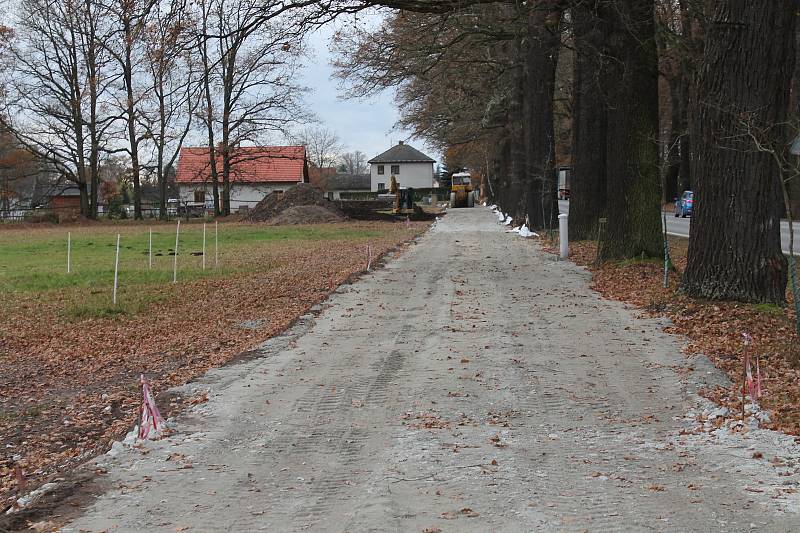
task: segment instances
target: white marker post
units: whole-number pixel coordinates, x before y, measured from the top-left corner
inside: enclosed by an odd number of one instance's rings
[[[367,255],[367,265],[366,270],[368,273],[371,269],[371,265],[372,255],[371,245],[367,245],[367,251],[366,249]]]
[[[218,268],[218,223],[219,222],[215,221],[215,269]]]
[[[112,299],[112,303],[116,306],[117,300],[118,276],[119,259],[120,241],[120,234],[117,235],[116,252],[115,264],[114,275],[114,281]]]
[[[148,268],[152,270],[152,228],[149,228],[149,259]]]
[[[560,251],[560,259],[567,259],[569,254],[568,241],[568,214],[561,214],[558,216],[559,222],[559,229]]]
[[[177,222],[176,234],[176,238],[174,252],[173,278],[173,283],[177,283],[177,270],[178,248],[179,241],[180,225],[180,219]]]
[[[202,253],[202,270],[205,271],[206,265],[206,223],[204,223],[203,226],[203,230]]]
[[[71,273],[71,232],[68,232],[67,254],[67,270],[66,270],[68,274]]]

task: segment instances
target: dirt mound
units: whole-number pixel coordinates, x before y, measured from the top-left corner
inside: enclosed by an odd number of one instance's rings
[[[254,207],[246,219],[251,222],[272,222],[274,218],[289,209],[299,207],[318,206],[340,220],[344,216],[334,204],[324,197],[321,191],[306,183],[300,183],[282,193],[273,193],[268,195]],[[293,212],[295,217],[301,215],[305,211],[307,215],[321,216],[320,210],[301,210]],[[299,222],[285,222],[299,224],[312,222],[297,221]]]
[[[271,225],[290,225],[338,222],[344,219],[342,215],[328,208],[317,205],[305,205],[287,208],[266,222]]]

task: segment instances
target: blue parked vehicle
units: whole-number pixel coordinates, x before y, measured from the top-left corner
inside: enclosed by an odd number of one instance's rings
[[[692,216],[693,208],[693,191],[684,191],[681,197],[676,199],[675,203],[674,216],[677,217],[683,217]]]

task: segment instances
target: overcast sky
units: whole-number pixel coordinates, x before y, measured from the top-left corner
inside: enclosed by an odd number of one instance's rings
[[[311,90],[304,99],[312,110],[319,118],[322,123],[337,133],[344,144],[346,151],[359,150],[367,154],[368,159],[380,154],[401,140],[406,140],[410,134],[397,128],[398,113],[394,101],[394,94],[390,91],[385,91],[381,95],[363,100],[341,100],[337,87],[338,80],[332,79],[333,70],[330,63],[333,56],[328,49],[328,41],[334,30],[332,26],[326,26],[314,33],[310,38],[309,62],[298,82]],[[408,143],[424,152],[431,157],[438,160],[439,156],[428,148],[420,139],[410,139]]]

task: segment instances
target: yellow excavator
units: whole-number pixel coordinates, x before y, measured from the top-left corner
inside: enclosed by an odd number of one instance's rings
[[[471,175],[467,172],[460,172],[452,174],[450,201],[450,208],[463,207],[474,207],[474,193],[471,181]]]

